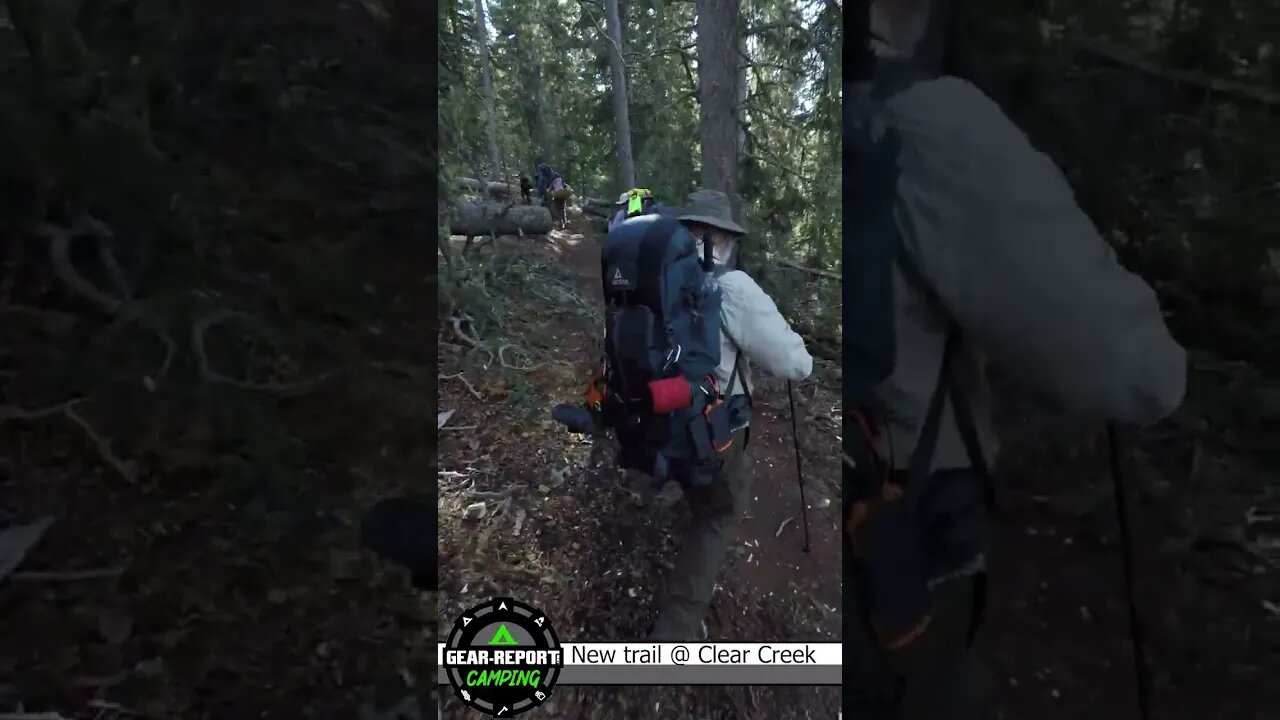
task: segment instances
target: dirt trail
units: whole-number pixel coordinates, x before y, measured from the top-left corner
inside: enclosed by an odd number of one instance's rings
[[[648,626],[687,513],[674,486],[644,506],[615,469],[585,467],[589,446],[549,422],[549,405],[579,397],[588,371],[599,355],[600,296],[599,230],[579,217],[536,253],[548,272],[560,272],[557,295],[568,286],[583,304],[577,313],[563,307],[517,314],[530,324],[525,333],[555,346],[554,354],[529,353],[544,364],[529,374],[530,394],[537,396],[522,421],[538,427],[527,435],[535,449],[520,450],[513,446],[519,430],[496,431],[510,439],[483,449],[442,436],[440,470],[468,475],[464,485],[441,484],[441,545],[449,566],[442,573],[441,621],[499,588],[529,599],[555,616],[561,639],[635,640]],[[812,550],[804,554],[794,450],[785,386],[758,376],[749,457],[753,472],[753,501],[721,574],[707,628],[713,640],[834,640],[840,636],[839,527],[837,492],[839,389],[808,381],[795,388]],[[772,718],[835,717],[839,700],[835,688],[714,688],[560,688],[547,717],[568,718]],[[498,423],[517,424],[510,413],[486,413],[465,390],[455,395],[443,384],[440,409],[458,408],[459,425],[486,424],[469,416],[482,412]],[[501,514],[469,525],[457,517],[480,488],[507,495],[497,501]],[[503,556],[508,567],[485,573],[483,557]],[[522,547],[511,535],[516,524],[533,547]],[[485,452],[493,461],[457,466]],[[442,373],[458,372],[447,363],[442,357]],[[529,258],[527,245],[516,252]]]
[[[1251,424],[1224,402],[1223,386],[1273,383],[1240,362],[1226,362],[1192,351],[1186,403],[1172,418],[1152,428],[1121,435],[1124,481],[1129,499],[1139,609],[1146,632],[1147,655],[1153,681],[1152,716],[1167,720],[1210,717],[1251,720],[1274,716],[1280,687],[1266,681],[1280,665],[1275,599],[1280,588],[1280,558],[1275,509],[1278,495],[1269,485],[1279,469],[1273,425]],[[997,418],[1006,450],[997,474],[1000,501],[996,548],[992,562],[992,606],[982,659],[999,718],[1137,718],[1136,682],[1122,572],[1122,552],[1104,429],[1045,407],[1012,388],[1001,388],[1002,408]]]
[[[745,560],[736,552],[733,559],[742,563],[726,570],[726,574],[742,574],[751,579],[749,584],[766,594],[788,594],[798,580],[807,584],[817,600],[833,613],[838,613],[841,583],[829,577],[833,568],[839,568],[840,552],[838,498],[831,481],[840,395],[824,393],[815,399],[812,386],[796,392],[797,413],[814,412],[814,403],[828,405],[817,410],[826,414],[825,422],[807,423],[804,414],[796,426],[802,443],[801,456],[810,526],[810,552],[803,552],[801,502],[789,405],[787,394],[757,371],[753,374],[765,389],[754,397],[749,457],[753,473],[752,500],[740,534],[741,546],[750,548]],[[580,224],[566,237],[559,239],[569,265],[592,298],[602,302],[603,294],[599,250],[601,239]],[[727,639],[749,639],[727,627],[721,635]],[[802,640],[811,637],[783,635],[775,639]],[[828,637],[816,627],[813,639]],[[833,630],[838,638],[838,624]]]

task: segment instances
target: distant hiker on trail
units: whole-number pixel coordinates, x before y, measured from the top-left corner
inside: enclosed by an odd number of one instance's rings
[[[629,192],[623,192],[614,204],[615,210],[614,214],[610,218],[608,224],[608,230],[611,231],[628,217],[626,209],[629,197]]]
[[[747,231],[732,219],[728,197],[719,191],[701,190],[693,193],[679,217],[657,212],[626,220],[607,236],[601,257],[606,306],[603,359],[588,384],[585,409],[561,403],[552,411],[552,417],[572,431],[597,435],[612,430],[618,441],[618,466],[633,473],[632,480],[650,479],[656,488],[674,479],[681,487],[693,513],[674,566],[668,578],[649,637],[653,641],[695,641],[708,637],[705,623],[718,573],[748,506],[751,483],[750,468],[744,457],[750,435],[750,365],[795,382],[811,375],[813,361],[800,336],[792,330],[771,299],[747,273],[734,269],[736,245]]]
[[[550,209],[550,203],[547,194],[550,188],[553,178],[559,174],[551,168],[549,164],[545,163],[541,163],[536,166],[535,170],[536,188],[542,204]]]
[[[621,194],[615,204],[617,210],[609,222],[608,229],[612,230],[616,225],[629,218],[653,212],[655,208],[655,200],[652,192],[648,189],[634,188]]]
[[[557,172],[551,180],[548,192],[552,202],[552,218],[563,228],[567,221],[567,204],[572,195],[573,190]]]
[[[988,358],[1068,409],[1092,418],[1144,424],[1160,420],[1179,407],[1186,384],[1186,353],[1171,337],[1154,292],[1142,279],[1126,270],[1077,203],[1060,169],[974,84],[939,72],[914,57],[930,23],[928,1],[874,0],[870,33],[879,40],[871,95],[863,85],[845,88],[859,110],[846,115],[847,222],[858,241],[845,243],[845,442],[846,575],[844,690],[861,717],[903,720],[990,717],[973,674],[971,649],[985,611],[986,565],[992,534],[989,473],[999,451],[991,420],[991,394],[984,371]]]
[[[528,176],[522,174],[520,180],[520,188],[523,201],[525,205],[531,205],[531,196],[532,184]]]

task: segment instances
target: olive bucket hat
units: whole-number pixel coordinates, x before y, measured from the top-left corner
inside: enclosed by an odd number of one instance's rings
[[[679,219],[681,221],[707,224],[738,235],[747,235],[747,230],[733,220],[730,199],[725,193],[704,188],[695,191],[689,195]]]

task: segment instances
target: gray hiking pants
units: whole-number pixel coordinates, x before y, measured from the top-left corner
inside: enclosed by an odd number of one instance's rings
[[[721,473],[710,485],[698,488],[684,488],[692,516],[685,531],[674,567],[668,577],[658,616],[649,638],[655,642],[681,642],[702,640],[701,625],[709,610],[716,579],[745,514],[750,495],[751,475],[745,456],[747,430],[743,429],[733,433],[733,445],[726,453]]]

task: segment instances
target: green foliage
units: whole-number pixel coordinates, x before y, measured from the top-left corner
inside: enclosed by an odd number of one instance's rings
[[[739,165],[745,217],[753,236],[747,252],[762,282],[772,282],[777,258],[789,258],[811,267],[835,268],[839,264],[841,183],[840,153],[842,20],[839,7],[820,0],[744,0],[741,27],[745,40],[747,97],[739,112],[746,139]],[[503,169],[513,180],[544,159],[562,172],[582,197],[613,197],[620,191],[609,59],[612,48],[605,32],[604,4],[582,0],[491,0],[486,4]],[[696,4],[637,0],[620,3],[633,152],[638,185],[653,189],[662,201],[678,205],[700,182],[699,107],[697,89]],[[455,188],[458,175],[480,177],[488,171],[483,106],[478,94],[479,54],[474,32],[474,0],[452,0],[444,6],[441,24],[441,187]],[[834,296],[811,304],[834,316],[839,310]],[[546,125],[547,158],[543,158],[542,126]],[[541,102],[535,89],[541,83]]]

